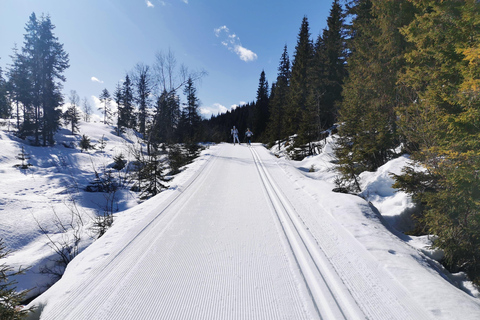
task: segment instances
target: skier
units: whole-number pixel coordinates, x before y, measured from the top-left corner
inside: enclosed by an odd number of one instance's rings
[[[231,128],[231,133],[233,137],[233,142],[235,146],[235,140],[240,144],[238,136],[238,130],[234,125],[232,129]]]
[[[245,135],[249,145],[251,145],[251,138],[253,135],[253,133],[251,132],[249,128],[247,128],[247,132],[246,130]]]

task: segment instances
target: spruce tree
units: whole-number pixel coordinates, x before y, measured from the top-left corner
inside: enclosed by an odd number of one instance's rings
[[[193,82],[192,78],[189,78],[184,89],[184,94],[186,95],[187,101],[184,110],[185,111],[183,117],[184,119],[185,135],[184,139],[189,142],[192,142],[196,140],[200,134],[200,127],[201,117],[198,112],[199,104],[199,100],[196,95],[196,89]]]
[[[98,110],[102,111],[104,118],[103,122],[105,123],[103,124],[110,124],[112,114],[111,109],[111,97],[109,92],[105,87],[101,93],[99,97],[101,104]]]
[[[310,36],[308,18],[305,16],[302,21],[302,22],[298,38],[291,70],[290,87],[288,91],[287,103],[285,111],[285,119],[286,133],[289,135],[297,133],[298,129],[300,128],[300,124],[303,119],[303,114],[307,107],[307,98],[309,94],[308,71],[311,66],[313,54],[313,45]]]
[[[308,70],[308,94],[307,107],[303,115],[298,137],[299,142],[309,145],[308,154],[313,154],[311,142],[319,139],[323,131],[329,128],[336,122],[337,116],[337,107],[341,101],[341,95],[344,78],[346,74],[345,67],[346,56],[345,39],[345,28],[342,9],[337,0],[334,2],[327,21],[327,28],[323,30],[323,34],[319,35],[315,44],[311,66]]]
[[[16,281],[10,279],[13,277],[24,273],[26,270],[21,268],[15,272],[15,269],[2,262],[0,265],[0,319],[10,320],[25,319],[32,309],[20,308],[21,303],[23,302],[28,291],[24,291],[18,292],[16,286]],[[4,259],[10,252],[7,251],[2,238],[0,238],[0,260]]]
[[[336,120],[337,108],[342,99],[342,88],[346,74],[345,64],[346,58],[345,27],[342,9],[337,0],[335,0],[327,20],[327,27],[323,32],[322,38],[319,37],[316,48],[316,59],[315,64],[321,68],[319,74],[323,74],[324,78],[322,82],[318,84],[320,90],[316,92],[315,97],[320,100],[319,115],[322,129],[326,129],[333,125]]]
[[[129,75],[127,74],[123,83],[122,90],[122,105],[118,112],[119,112],[119,126],[126,128],[135,129],[136,125],[136,118],[134,106],[134,91],[133,84],[131,80]]]
[[[146,125],[147,119],[148,109],[151,103],[150,98],[153,88],[153,81],[151,73],[149,66],[142,64],[137,64],[135,68],[135,74],[134,78],[136,93],[136,102],[137,100],[139,110],[138,115],[138,129],[141,134],[145,136],[146,130]]]
[[[161,96],[157,99],[157,105],[154,117],[155,118],[153,123],[150,141],[154,148],[161,143],[175,143],[175,133],[181,113],[179,99],[175,91],[167,92],[168,91],[163,91]]]
[[[122,118],[122,113],[121,111],[123,107],[123,94],[122,87],[120,83],[117,83],[113,96],[113,99],[117,107],[117,133],[118,137],[123,132],[122,123],[121,116]]]
[[[285,125],[285,113],[286,103],[290,82],[291,73],[289,56],[288,54],[287,45],[285,45],[279,64],[277,77],[274,88],[271,92],[272,99],[270,101],[270,117],[267,129],[269,140],[272,142],[278,141],[286,136]]]
[[[89,102],[88,101],[87,97],[84,97],[82,101],[83,121],[84,120],[85,122],[89,122],[91,118],[92,112],[92,108]]]
[[[63,115],[63,117],[66,123],[71,125],[71,129],[73,135],[74,134],[79,130],[79,120],[80,122],[79,107],[80,99],[78,95],[75,90],[71,90],[69,98],[70,104],[70,105]]]
[[[43,16],[40,24],[39,41],[39,49],[42,60],[42,71],[41,75],[42,87],[41,103],[43,111],[43,121],[42,126],[43,144],[53,144],[55,140],[53,136],[60,126],[61,111],[59,108],[63,103],[63,95],[61,91],[63,87],[62,83],[66,81],[63,71],[69,67],[69,61],[68,54],[64,51],[63,46],[53,34],[53,30],[55,27],[51,22],[49,15]]]
[[[7,84],[3,76],[3,72],[0,66],[0,117],[2,118],[6,118],[10,117],[11,113],[11,106],[8,100],[7,95]]]
[[[418,97],[409,104],[398,110],[400,129],[410,143],[413,161],[424,168],[421,172],[408,167],[402,175],[397,176],[397,187],[413,194],[414,199],[425,208],[420,218],[429,234],[436,234],[434,246],[442,249],[445,254],[445,263],[451,269],[465,271],[476,284],[480,283],[480,188],[480,178],[478,174],[480,166],[480,107],[479,90],[480,86],[478,54],[480,50],[480,8],[476,0],[452,1],[414,1],[416,8],[419,12],[411,23],[402,29],[402,34],[415,46],[406,54],[407,66],[400,79],[409,86]]]
[[[26,33],[24,36],[24,45],[20,54],[18,54],[14,62],[15,71],[24,73],[14,80],[18,84],[22,83],[28,87],[22,90],[22,99],[28,101],[28,106],[32,106],[33,120],[33,129],[35,137],[35,143],[40,145],[40,137],[43,141],[43,145],[54,143],[53,135],[57,131],[60,124],[61,112],[58,107],[63,103],[63,96],[61,92],[62,84],[66,80],[63,73],[69,66],[69,61],[68,54],[64,51],[63,46],[54,35],[53,31],[55,27],[52,23],[49,16],[42,16],[39,21],[33,12],[25,26]]]
[[[400,33],[399,29],[410,22],[414,17],[415,11],[410,2],[387,1],[373,0],[358,0],[350,10],[353,17],[350,33],[352,37],[349,41],[349,50],[351,54],[348,60],[348,77],[343,88],[343,99],[339,114],[340,123],[337,156],[339,160],[339,167],[345,183],[353,182],[352,189],[358,192],[357,175],[364,171],[373,171],[395,156],[395,149],[400,143],[400,136],[397,130],[396,115],[395,110],[408,102],[412,99],[411,91],[399,82],[398,73],[405,64],[404,54],[407,50],[408,44]]]
[[[255,105],[254,114],[253,130],[256,136],[262,138],[266,128],[267,123],[269,119],[269,89],[268,82],[264,71],[262,71],[260,76]]]

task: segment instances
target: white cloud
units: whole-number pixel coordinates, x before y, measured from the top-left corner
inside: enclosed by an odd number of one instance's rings
[[[219,103],[215,103],[211,106],[204,106],[199,108],[199,110],[202,116],[207,119],[214,115],[225,113],[229,110],[228,108],[224,106]]]
[[[182,1],[186,4],[188,4],[188,0],[184,0]]]
[[[233,110],[240,106],[242,106],[246,104],[246,103],[242,101],[238,104],[234,104],[229,107],[231,108],[228,108],[223,105],[219,103],[215,103],[211,106],[204,106],[199,108],[199,111],[203,118],[209,119],[212,115],[216,116],[216,115],[225,113],[229,111]]]
[[[220,34],[223,32],[229,33],[229,29],[224,25],[225,26],[222,26],[218,28],[214,29],[214,30],[216,37],[220,37]]]
[[[154,7],[153,3],[148,0],[146,0],[147,7],[151,8],[155,8]]]
[[[240,45],[239,45],[234,48],[235,54],[236,52],[238,56],[239,54],[240,59],[246,62],[253,61],[257,59],[257,54],[256,54],[250,50],[245,48]]]
[[[91,79],[92,82],[104,83],[104,82],[95,77],[92,76]]]
[[[221,40],[221,44],[226,47],[232,52],[238,55],[240,59],[246,62],[253,61],[258,58],[257,54],[250,50],[242,46],[240,39],[236,34],[230,32],[229,28],[225,25],[218,28],[214,29],[215,36]]]

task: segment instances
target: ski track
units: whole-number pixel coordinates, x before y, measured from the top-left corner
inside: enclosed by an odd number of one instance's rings
[[[232,150],[227,146],[213,157],[187,187],[160,206],[157,215],[143,227],[133,239],[125,243],[124,249],[110,256],[104,264],[93,270],[87,280],[70,292],[56,304],[47,305],[40,319],[304,319],[311,319],[308,298],[303,292],[292,264],[290,253],[285,252],[277,224],[272,217],[270,205],[267,200],[251,157],[244,147],[233,150],[236,157],[231,156]]]
[[[406,291],[383,270],[365,248],[307,193],[285,176],[285,171],[263,147],[234,146],[225,144],[212,153],[201,169],[184,185],[152,210],[152,214],[125,236],[117,252],[113,252],[85,275],[85,280],[74,286],[59,299],[47,304],[40,319],[102,319],[267,319],[429,319],[428,314],[409,297]]]
[[[312,203],[313,198],[293,181],[281,178],[277,180],[282,188],[294,188],[298,192],[286,192],[282,196],[287,204],[293,206],[289,212],[292,219],[296,221],[296,225],[301,231],[307,241],[313,241],[318,249],[312,248],[311,252],[316,255],[315,260],[324,267],[319,268],[330,283],[330,288],[333,294],[350,304],[346,309],[356,306],[351,305],[351,299],[345,299],[349,293],[368,319],[430,319],[430,315],[420,306],[408,296],[408,292],[386,272],[363,246],[337,222],[327,210],[320,205]],[[274,177],[283,177],[288,174],[277,165],[276,160],[269,156],[267,150],[262,150],[269,166],[272,171],[277,171]],[[357,315],[353,314],[346,319]],[[285,195],[295,195],[289,197]]]

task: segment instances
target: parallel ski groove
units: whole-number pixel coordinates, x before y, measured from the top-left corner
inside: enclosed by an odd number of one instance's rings
[[[348,290],[348,294],[352,296],[355,300],[360,302],[358,305],[367,317],[369,319],[430,319],[426,311],[416,304],[397,283],[393,283],[384,270],[380,268],[376,260],[344,229],[338,223],[321,205],[316,209],[323,213],[314,213],[311,208],[303,207],[301,203],[311,203],[312,197],[299,187],[299,192],[295,193],[295,205],[300,207],[295,215],[299,220],[298,224],[303,226],[312,239],[325,255],[326,261],[331,264],[345,286]],[[290,182],[283,181],[283,187],[292,187]],[[332,287],[341,286],[341,282],[333,285]]]
[[[318,267],[311,258],[309,250],[316,250],[313,248],[309,247],[299,231],[292,217],[295,213],[274,184],[273,180],[269,176],[267,170],[254,148],[250,148],[251,152],[265,188],[269,195],[278,217],[282,224],[285,234],[289,242],[310,293],[318,314],[321,319],[336,319],[345,318],[343,311],[328,284],[323,277]],[[325,302],[329,300],[333,300],[334,304]]]
[[[169,200],[168,204],[161,206],[160,213],[156,215],[131,239],[125,240],[125,246],[92,271],[84,283],[72,289],[65,298],[50,306],[48,312],[40,319],[126,319],[130,320],[147,319],[312,319],[304,303],[305,296],[299,291],[298,278],[292,273],[291,262],[279,235],[277,225],[268,209],[270,205],[261,193],[261,185],[251,158],[245,157],[238,159],[227,156],[222,160],[224,172],[243,178],[244,173],[238,172],[239,164],[251,180],[247,182],[256,187],[252,193],[252,203],[246,213],[241,211],[243,199],[233,197],[220,211],[222,204],[215,203],[215,209],[209,212],[206,206],[212,203],[199,201],[210,186],[205,181],[221,174],[211,171],[216,161],[210,161],[188,186]],[[234,190],[225,190],[226,195],[235,194]],[[218,154],[217,161],[224,155]],[[234,208],[231,212],[224,208]]]

